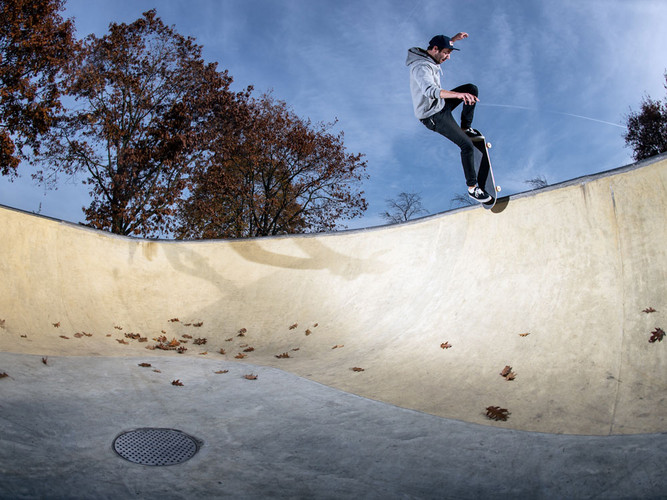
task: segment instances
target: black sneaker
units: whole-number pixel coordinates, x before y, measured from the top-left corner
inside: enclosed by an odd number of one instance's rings
[[[483,137],[481,132],[478,131],[478,130],[471,128],[467,128],[469,129],[464,129],[464,132],[471,138],[478,138]]]
[[[477,186],[476,186],[472,192],[468,190],[469,197],[478,202],[483,203],[490,201],[493,198],[489,194]]]

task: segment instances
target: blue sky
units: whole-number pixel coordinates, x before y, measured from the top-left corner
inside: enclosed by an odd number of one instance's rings
[[[425,46],[432,35],[468,32],[471,37],[456,44],[460,51],[443,64],[443,87],[449,89],[470,81],[481,89],[474,125],[492,142],[492,165],[504,195],[529,190],[526,180],[541,176],[553,183],[618,167],[632,162],[630,150],[623,145],[624,120],[630,109],[637,110],[645,94],[662,100],[667,66],[667,0],[336,0],[67,0],[65,17],[74,17],[79,37],[106,34],[110,22],[131,22],[153,7],[164,22],[203,45],[205,59],[230,72],[236,91],[253,84],[258,94],[271,89],[275,97],[286,101],[299,116],[318,122],[338,121],[337,129],[345,132],[345,145],[351,153],[365,153],[370,177],[362,186],[370,206],[364,218],[345,223],[350,229],[384,224],[379,214],[386,209],[385,200],[404,192],[420,193],[424,206],[431,214],[449,210],[453,196],[466,190],[457,147],[425,128],[413,115],[405,60],[408,47]],[[25,166],[14,183],[0,177],[0,204],[75,222],[83,221],[81,207],[89,205],[88,189],[76,182],[63,180],[58,191],[47,191],[30,180],[30,169]]]

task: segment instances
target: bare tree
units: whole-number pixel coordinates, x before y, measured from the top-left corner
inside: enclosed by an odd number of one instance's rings
[[[474,205],[472,204],[476,203],[466,194],[456,194],[450,201],[450,206],[453,208],[457,208]]]
[[[524,182],[529,185],[530,185],[533,190],[543,188],[549,185],[545,176],[539,176],[525,181]]]
[[[423,208],[421,201],[421,195],[414,193],[409,193],[401,192],[396,199],[387,199],[386,202],[389,210],[379,215],[389,223],[398,223],[405,222],[419,215],[428,213],[428,211]]]

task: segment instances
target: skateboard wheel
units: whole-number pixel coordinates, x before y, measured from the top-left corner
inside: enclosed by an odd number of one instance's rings
[[[496,189],[497,192],[500,192],[501,191],[501,187],[499,186],[497,186]]]
[[[492,148],[492,144],[489,142],[487,142],[486,146],[488,149]]]

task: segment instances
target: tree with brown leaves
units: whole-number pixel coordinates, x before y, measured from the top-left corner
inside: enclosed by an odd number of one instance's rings
[[[285,103],[266,94],[257,99],[247,99],[247,122],[243,125],[235,145],[221,139],[208,168],[198,170],[192,181],[191,196],[182,203],[179,216],[180,225],[176,233],[178,238],[236,238],[334,230],[341,219],[351,219],[361,215],[368,205],[357,187],[365,177],[366,164],[361,154],[348,154],[344,146],[342,132],[336,135],[329,132],[334,123],[315,125],[297,116]]]
[[[627,131],[624,137],[627,146],[633,148],[633,158],[636,160],[641,160],[661,153],[667,151],[667,98],[664,101],[654,100],[647,96],[642,100],[640,112],[631,112],[627,117]],[[665,73],[665,87],[667,90],[667,73]]]
[[[205,64],[201,56],[201,47],[169,27],[151,9],[132,24],[111,24],[107,35],[100,38],[90,34],[84,41],[81,64],[69,78],[69,92],[79,103],[79,107],[64,114],[55,129],[40,180],[49,184],[60,172],[69,175],[83,174],[94,201],[84,211],[90,226],[123,235],[138,234],[149,236],[169,232],[175,205],[184,189],[192,167],[207,161],[210,141],[215,131],[220,139],[221,130],[235,129],[235,125],[225,126],[233,121],[239,97],[228,90],[232,79],[225,72],[218,72],[215,64]]]
[[[60,98],[61,92],[60,77],[65,67],[73,61],[76,44],[73,36],[74,26],[71,20],[64,21],[59,13],[63,10],[63,0],[0,0],[0,98],[0,174],[14,176],[21,160],[27,159],[30,151],[34,152],[39,149],[41,136],[50,129],[54,113],[61,108]]]

